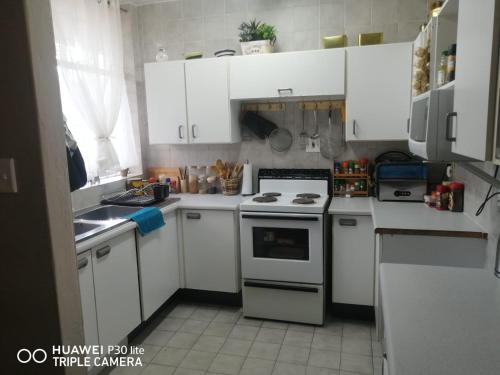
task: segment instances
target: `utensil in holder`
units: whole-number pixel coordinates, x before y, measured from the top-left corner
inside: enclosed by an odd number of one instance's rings
[[[239,194],[240,180],[239,176],[238,178],[221,179],[223,178],[220,179],[222,191],[224,195],[235,195]]]

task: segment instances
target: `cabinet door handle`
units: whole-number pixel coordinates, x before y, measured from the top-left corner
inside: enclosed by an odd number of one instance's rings
[[[408,118],[407,121],[407,132],[409,135],[410,131],[410,118]]]
[[[457,117],[457,112],[450,112],[446,114],[446,140],[452,142],[456,141],[456,137],[454,137],[452,136],[450,131],[452,123],[451,119],[454,117]]]
[[[291,88],[283,88],[281,89],[277,89],[279,96],[289,96],[293,95],[293,89]]]
[[[79,260],[78,259],[77,266],[78,270],[79,270],[86,267],[88,264],[88,258],[83,258]]]
[[[353,120],[352,127],[352,134],[355,135],[356,135],[356,128],[357,124],[356,120]]]
[[[201,219],[201,214],[199,213],[187,213],[186,215],[187,219],[192,219],[197,220]]]
[[[179,139],[183,140],[182,139],[184,138],[182,134],[182,131],[183,127],[184,126],[180,125],[178,127],[178,133]]]
[[[350,219],[343,218],[339,219],[339,225],[344,226],[357,226],[357,220],[355,219]]]
[[[110,253],[111,249],[112,248],[108,245],[96,250],[96,254],[97,258],[101,258],[105,256]]]
[[[193,124],[192,127],[192,136],[194,140],[196,137],[195,130],[196,124]]]

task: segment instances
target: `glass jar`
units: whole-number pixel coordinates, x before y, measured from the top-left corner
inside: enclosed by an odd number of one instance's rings
[[[447,50],[442,52],[441,56],[440,63],[438,70],[437,83],[438,87],[444,85],[447,81],[447,72],[448,56],[448,52]]]
[[[165,47],[159,47],[156,56],[156,61],[159,62],[168,61],[169,58]]]

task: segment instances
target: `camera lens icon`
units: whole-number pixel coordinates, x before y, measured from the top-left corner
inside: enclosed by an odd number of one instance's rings
[[[43,363],[46,361],[47,357],[47,353],[45,350],[41,349],[35,349],[35,350],[31,352],[31,351],[25,348],[21,349],[17,352],[17,358],[19,362],[24,364],[29,362],[32,361],[36,363]]]

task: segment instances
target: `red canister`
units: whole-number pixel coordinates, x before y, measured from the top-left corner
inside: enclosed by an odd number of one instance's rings
[[[437,185],[436,188],[436,209],[441,210],[448,210],[449,194],[449,190],[448,186],[442,185]]]

